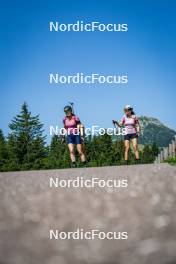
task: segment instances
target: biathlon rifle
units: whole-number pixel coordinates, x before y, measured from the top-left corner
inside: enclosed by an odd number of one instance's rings
[[[72,109],[72,113],[74,114],[74,103],[72,102],[68,102],[70,105]]]

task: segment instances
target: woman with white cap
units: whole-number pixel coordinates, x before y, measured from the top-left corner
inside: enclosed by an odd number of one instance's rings
[[[140,132],[140,128],[139,121],[135,114],[133,110],[133,107],[129,105],[126,105],[124,108],[124,113],[125,113],[122,118],[120,123],[115,120],[113,120],[113,123],[120,127],[126,126],[125,127],[126,133],[124,137],[125,153],[125,160],[128,165],[128,161],[130,146],[130,140],[132,143],[133,147],[135,156],[137,163],[139,162],[139,158],[138,143],[138,137]]]

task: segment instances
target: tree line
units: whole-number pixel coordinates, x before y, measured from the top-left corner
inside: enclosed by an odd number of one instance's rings
[[[46,144],[46,137],[44,133],[43,125],[40,121],[39,115],[33,116],[29,110],[28,106],[25,102],[21,108],[21,112],[13,118],[9,125],[10,132],[6,138],[0,128],[0,171],[13,171],[28,170],[49,169],[70,168],[70,160],[68,148],[66,143],[61,136],[57,135],[53,136],[49,145]],[[124,164],[124,142],[122,141],[114,140],[110,135],[106,134],[104,135],[90,136],[85,138],[84,145],[88,166],[92,167],[97,166],[105,166],[120,165]],[[140,152],[141,163],[152,163],[158,153],[158,146],[154,143],[151,145],[145,145]],[[132,150],[130,153],[130,164],[135,164],[135,159]],[[82,164],[78,162],[78,168]]]

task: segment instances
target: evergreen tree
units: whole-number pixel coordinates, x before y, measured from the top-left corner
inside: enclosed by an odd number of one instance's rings
[[[106,133],[104,135],[100,136],[100,138],[98,139],[100,139],[99,143],[101,147],[101,150],[99,154],[100,164],[101,165],[105,166],[106,164],[106,166],[111,165],[113,165],[113,154],[112,141],[112,137]]]
[[[113,154],[113,150],[112,137],[106,133],[103,135],[94,136],[90,141],[90,137],[86,142],[87,158],[90,166],[99,166],[112,165],[113,163],[114,156]]]
[[[9,126],[10,130],[7,140],[4,137],[2,130],[0,130],[0,170],[3,171],[10,170],[14,171],[15,170],[46,169],[68,168],[70,165],[70,157],[68,147],[66,142],[62,140],[62,137],[56,135],[52,137],[51,144],[47,147],[45,147],[45,138],[43,135],[43,125],[39,119],[39,115],[35,116],[32,116],[28,109],[26,102],[22,106],[20,114],[13,118]],[[87,160],[89,166],[107,166],[124,164],[124,144],[123,140],[117,141],[112,141],[112,137],[106,133],[103,135],[90,136],[85,138],[84,145]],[[145,145],[143,149],[140,152],[142,163],[152,163],[159,151],[157,146],[155,143],[152,145]],[[135,159],[133,151],[130,150],[129,155],[130,163],[133,164]],[[79,156],[76,150],[76,156],[79,166]]]
[[[28,109],[27,103],[23,103],[21,110],[21,113],[16,116],[12,121],[9,126],[11,132],[9,135],[10,144],[9,149],[12,159],[12,163],[17,165],[17,169],[35,169],[42,168],[43,157],[44,158],[46,154],[45,143],[45,138],[43,135],[43,124],[40,123],[39,119],[39,115],[35,116],[32,116]]]
[[[2,171],[6,170],[7,160],[8,160],[7,149],[7,145],[5,139],[5,138],[1,129],[0,130],[0,171]]]
[[[15,136],[16,135],[10,134],[9,133],[7,143],[8,157],[8,161],[7,170],[10,171],[15,171],[20,170],[20,165],[18,161],[17,154],[17,140]]]
[[[101,152],[101,147],[99,143],[99,136],[93,136],[91,140],[87,142],[87,159],[89,163],[89,166],[95,167],[96,166],[100,166],[99,156],[100,150]]]
[[[49,150],[48,165],[49,168],[64,168],[69,167],[70,163],[69,153],[68,148],[66,143],[63,139],[62,137],[55,135],[52,138]]]
[[[153,143],[152,146],[152,152],[154,159],[155,159],[159,152],[159,149],[156,143]]]
[[[142,159],[142,163],[152,163],[153,162],[153,158],[152,151],[150,145],[145,145],[143,150]]]
[[[143,150],[142,157],[142,162],[145,163],[153,163],[155,159],[159,152],[159,150],[156,144],[156,143],[151,144],[153,145],[145,145]]]
[[[112,160],[113,158],[113,164],[115,165],[123,163],[124,157],[124,142],[122,141],[116,141],[114,142],[113,143],[113,155]]]

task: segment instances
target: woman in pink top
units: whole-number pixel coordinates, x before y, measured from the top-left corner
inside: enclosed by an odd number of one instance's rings
[[[120,123],[114,120],[113,121],[114,124],[117,124],[117,126],[121,127],[125,126],[126,130],[126,133],[124,137],[125,151],[125,159],[126,163],[128,163],[128,159],[130,146],[130,141],[132,141],[132,143],[136,160],[137,161],[139,161],[138,141],[138,137],[140,132],[140,128],[138,119],[135,114],[132,107],[130,105],[126,105],[124,109],[125,114],[122,118],[121,122]]]

